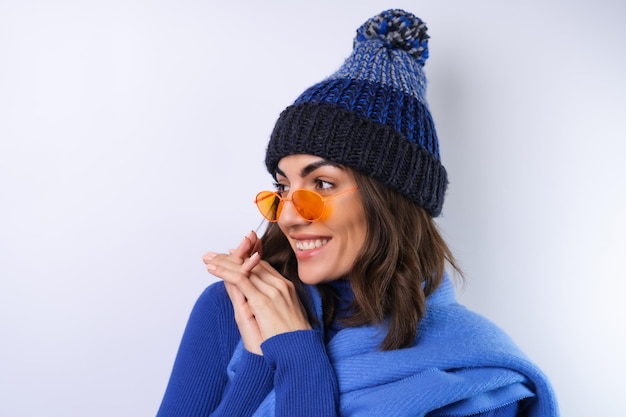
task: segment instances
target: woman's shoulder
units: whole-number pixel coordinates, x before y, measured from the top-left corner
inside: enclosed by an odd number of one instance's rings
[[[223,281],[218,281],[211,284],[204,289],[200,295],[199,299],[208,301],[211,300],[216,301],[225,300],[229,300],[227,292]]]
[[[206,317],[214,317],[217,315],[227,320],[234,319],[232,304],[228,295],[224,284],[222,281],[218,281],[205,288],[199,296],[196,301],[192,311],[192,315],[200,315]]]
[[[198,346],[202,346],[206,343],[218,343],[224,351],[224,358],[230,358],[235,347],[239,339],[239,333],[234,318],[234,314],[232,304],[222,281],[219,281],[210,285],[204,289],[197,299],[190,314],[185,333],[185,337],[194,341],[190,343]]]

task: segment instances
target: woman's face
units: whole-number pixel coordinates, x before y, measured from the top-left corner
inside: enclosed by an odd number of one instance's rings
[[[356,186],[353,176],[347,169],[319,157],[311,155],[291,155],[281,159],[276,173],[277,188],[284,198],[291,198],[291,192],[300,189],[312,190],[324,197],[330,197],[336,194],[345,193],[326,201],[326,210],[319,220],[310,223],[299,215],[290,200],[284,203],[278,222],[279,227],[289,241],[298,261],[298,271],[300,278],[304,283],[312,285],[335,280],[347,274],[364,244],[366,235],[366,223],[363,205],[358,191],[346,192]]]

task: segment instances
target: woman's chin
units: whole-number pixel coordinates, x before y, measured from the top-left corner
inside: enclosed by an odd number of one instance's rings
[[[315,285],[334,281],[340,277],[335,277],[328,274],[325,274],[318,270],[317,271],[306,268],[298,268],[298,274],[301,282],[308,285]]]

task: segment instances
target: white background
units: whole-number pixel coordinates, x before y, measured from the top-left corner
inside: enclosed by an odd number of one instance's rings
[[[279,112],[307,87],[331,74],[350,52],[356,27],[386,8],[402,7],[422,17],[429,25],[431,57],[427,63],[428,96],[439,134],[443,160],[451,181],[440,225],[465,270],[468,283],[460,290],[462,302],[501,325],[551,378],[565,416],[624,416],[625,353],[626,163],[626,51],[625,6],[619,0],[435,1],[259,1],[125,0],[70,1],[0,0],[0,416],[13,417],[153,416],[158,407],[189,311],[200,291],[212,281],[200,259],[205,251],[231,248],[261,220],[252,203],[255,192],[272,184],[263,167],[264,147]]]

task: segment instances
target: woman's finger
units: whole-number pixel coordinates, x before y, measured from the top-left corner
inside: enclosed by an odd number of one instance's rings
[[[262,356],[262,351],[260,346],[263,341],[259,327],[247,301],[245,297],[235,285],[225,282],[225,287],[233,305],[235,319],[245,347],[248,351]]]
[[[251,231],[242,239],[237,247],[233,249],[228,249],[228,254],[232,256],[234,260],[236,260],[240,265],[247,258],[251,256],[251,254],[255,252],[259,252],[260,246],[261,248],[260,240],[255,232]],[[208,252],[203,255],[203,261],[206,265],[219,254],[215,252]]]
[[[244,261],[240,268],[241,272],[249,272],[253,270],[259,263],[261,259],[260,260],[260,255],[258,252],[254,252],[249,258]]]
[[[214,252],[208,252],[204,254],[202,258],[204,263],[207,264],[218,255]]]
[[[256,233],[257,232],[251,232],[252,234],[251,243],[252,241],[252,246],[251,253],[258,252],[261,258],[263,254],[262,249],[262,244],[261,239],[259,239]]]
[[[259,240],[255,232],[251,231],[246,235],[232,254],[238,259],[243,260],[251,256],[252,253],[257,252],[255,249],[259,242]]]
[[[257,290],[250,282],[250,272],[260,261],[260,257],[257,252],[240,264],[230,256],[221,254],[214,257],[207,262],[207,269],[209,273],[231,284],[236,285],[246,298],[252,297]]]
[[[241,293],[255,316],[260,312],[271,311],[263,306],[274,303],[283,311],[302,310],[293,284],[284,278],[266,262],[261,263],[260,255],[256,252],[240,265],[232,261],[228,255],[217,255],[207,263],[207,269],[211,274],[236,287]],[[283,313],[280,315],[287,315],[290,313]]]

